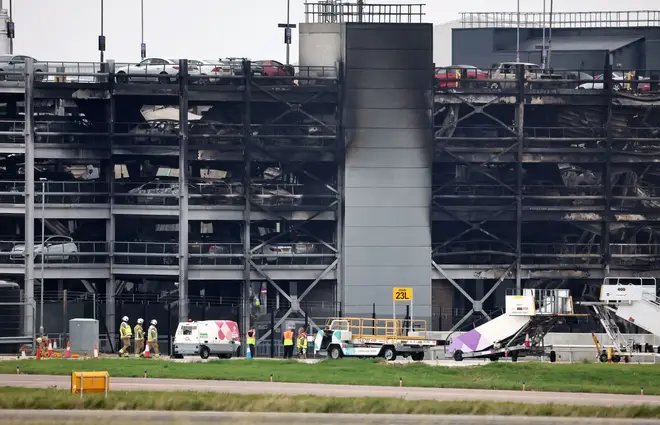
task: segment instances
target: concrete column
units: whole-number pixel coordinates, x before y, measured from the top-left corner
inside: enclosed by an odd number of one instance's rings
[[[179,148],[179,281],[179,322],[186,321],[188,317],[188,265],[189,261],[188,244],[188,182],[189,178],[188,159],[189,130],[188,119],[188,63],[185,59],[180,61],[180,74],[179,83],[180,87],[179,100],[179,117],[180,121]]]
[[[243,247],[244,261],[241,303],[239,328],[242,333],[242,340],[247,339],[247,330],[251,328],[250,323],[252,304],[251,295],[252,291],[251,286],[251,201],[252,192],[251,187],[252,144],[251,115],[251,64],[248,60],[242,63],[245,80],[244,102],[243,107],[244,154],[243,186],[244,190],[243,243]],[[243,354],[246,355],[246,349],[243,345]]]
[[[116,303],[115,299],[116,289],[116,282],[113,276],[106,281],[106,309],[105,313],[106,325],[108,333],[112,342],[113,349],[118,349],[114,346],[117,341],[116,334],[117,325],[116,312]]]
[[[34,297],[34,246],[35,232],[34,225],[35,215],[34,206],[35,202],[34,195],[35,183],[34,168],[35,154],[34,131],[34,71],[32,59],[27,59],[25,66],[26,71],[25,82],[25,123],[24,130],[25,152],[25,229],[25,299],[29,305],[25,308],[24,335],[34,335],[35,329],[36,305]]]

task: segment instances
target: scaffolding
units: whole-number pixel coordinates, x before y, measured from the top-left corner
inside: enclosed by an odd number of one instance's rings
[[[515,28],[519,26],[523,28],[544,28],[551,22],[553,28],[608,28],[617,27],[621,28],[632,27],[660,27],[660,11],[655,10],[640,10],[636,11],[612,11],[590,12],[573,12],[541,13],[523,12],[519,14],[515,12],[461,12],[460,22],[463,28]]]
[[[326,0],[328,1],[310,2],[305,2],[305,23],[421,23],[425,15],[424,10],[426,4],[366,4],[360,0],[355,3],[351,3],[340,0]]]

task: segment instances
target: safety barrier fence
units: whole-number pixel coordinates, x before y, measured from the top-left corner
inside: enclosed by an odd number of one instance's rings
[[[320,2],[305,2],[305,21],[308,23],[336,23],[353,22],[376,23],[421,23],[425,15],[424,10],[426,4],[375,4],[370,2],[365,4],[319,1]]]
[[[551,27],[556,28],[600,28],[623,27],[660,27],[660,11],[654,10],[634,10],[632,11],[606,11],[560,12],[547,13],[531,12],[523,12],[519,14],[515,12],[461,12],[460,22],[463,28],[535,28],[539,29]]]
[[[273,61],[247,61],[241,58],[233,58],[227,60],[215,59],[202,61],[189,58],[186,74],[188,85],[238,86],[245,85],[246,75],[254,85],[267,87],[288,86],[335,85],[338,75],[337,66],[308,66],[288,65]],[[149,58],[137,63],[106,62],[108,63],[84,62],[34,61],[32,67],[34,81],[44,87],[50,84],[68,84],[72,83],[83,84],[127,84],[132,83],[179,84],[182,61],[178,59]],[[0,83],[25,82],[29,66],[24,62],[8,63],[0,73]]]
[[[492,239],[488,240],[453,241],[446,243],[433,245],[432,259],[439,264],[512,264],[517,257],[515,244]],[[521,243],[521,257],[525,263],[542,264],[553,264],[594,265],[601,264],[606,251],[597,243],[571,243],[556,242],[552,243]],[[638,243],[614,243],[609,245],[608,249],[614,264],[644,264],[648,265],[657,262],[660,257],[660,244]]]
[[[435,86],[437,94],[449,94],[460,91],[472,92],[476,94],[491,94],[501,92],[519,93],[521,89],[527,93],[540,95],[545,94],[544,90],[556,90],[555,94],[574,94],[586,95],[592,94],[599,95],[606,91],[610,91],[621,96],[633,94],[640,96],[657,96],[660,92],[660,70],[652,69],[627,69],[616,66],[609,75],[605,69],[551,69],[543,70],[539,65],[524,65],[524,75],[522,79],[518,78],[518,65],[512,62],[502,64],[491,69],[485,69],[447,66],[436,68],[435,73]]]
[[[585,150],[585,148],[606,150],[605,141],[608,136],[606,127],[594,125],[589,127],[583,126],[562,126],[544,127],[524,126],[523,131],[524,148],[542,147],[565,148],[572,147]],[[436,135],[436,140],[447,146],[459,146],[474,147],[475,142],[485,141],[489,147],[509,147],[518,140],[518,136],[513,129],[502,126],[480,126],[457,126],[450,135],[445,136],[441,134]],[[642,147],[637,144],[636,149],[643,147],[643,143],[648,143],[650,148],[657,137],[657,127],[637,127],[632,125],[622,128],[614,127],[611,140],[617,141],[642,143]],[[436,130],[440,129],[439,125]]]

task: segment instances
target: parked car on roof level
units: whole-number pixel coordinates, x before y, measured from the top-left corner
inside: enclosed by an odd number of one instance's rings
[[[11,80],[24,80],[25,65],[26,61],[31,56],[21,55],[0,55],[0,71],[3,72],[12,73],[7,75],[0,75],[0,81]],[[33,68],[35,73],[48,72],[48,66],[46,63],[37,61],[35,58],[32,58],[34,62]],[[45,75],[36,74],[35,78],[37,81],[41,81],[45,79]]]
[[[139,82],[148,82],[173,83],[176,77],[179,73],[179,59],[147,58],[137,64],[125,66],[116,69],[116,79],[118,83]],[[188,65],[188,74],[199,74],[199,67],[194,65]]]
[[[231,82],[231,78],[234,74],[231,66],[228,62],[224,62],[216,60],[194,60],[190,59],[188,64],[199,67],[200,76],[204,77],[199,80],[200,83],[211,83],[215,84],[220,83],[228,84]]]
[[[485,80],[489,78],[489,72],[470,65],[451,65],[453,66],[439,67],[435,69],[435,77],[438,87],[461,87],[465,86],[470,87],[477,86],[478,82],[474,80]],[[460,81],[446,81],[449,80],[457,80],[460,79],[470,80],[466,82]]]
[[[295,76],[295,68],[290,65],[285,65],[280,62],[271,60],[260,60],[252,62],[254,64],[263,67],[264,73],[267,76],[291,77]]]

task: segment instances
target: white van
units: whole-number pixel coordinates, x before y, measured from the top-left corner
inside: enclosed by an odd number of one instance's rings
[[[178,325],[173,343],[173,358],[182,358],[185,356],[198,355],[203,359],[207,359],[211,355],[216,355],[220,358],[228,359],[237,355],[240,344],[240,336],[238,326],[236,322],[227,320],[194,321],[182,322]]]

